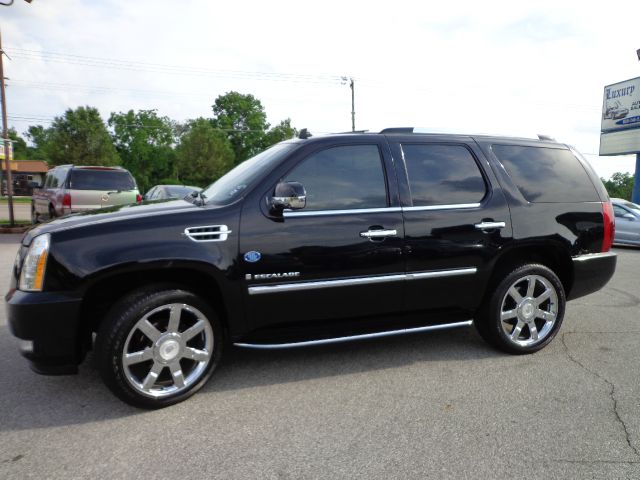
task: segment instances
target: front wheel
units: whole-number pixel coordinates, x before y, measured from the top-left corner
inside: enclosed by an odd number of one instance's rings
[[[96,341],[96,358],[101,375],[106,384],[119,398],[132,405],[145,408],[162,408],[187,399],[204,385],[220,362],[222,351],[222,328],[220,322],[212,308],[193,293],[180,289],[153,288],[135,292],[116,303],[101,324]]]
[[[480,335],[491,344],[504,351],[514,354],[532,353],[545,347],[556,335],[563,321],[566,301],[563,285],[555,273],[546,266],[537,264],[527,264],[517,268],[503,279],[485,302],[475,323]]]

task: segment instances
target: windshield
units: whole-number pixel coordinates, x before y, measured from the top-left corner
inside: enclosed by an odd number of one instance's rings
[[[194,191],[201,191],[201,188],[197,187],[185,186],[167,186],[165,188],[169,196],[175,197],[177,198],[181,198],[189,194]]]
[[[298,146],[293,143],[278,144],[243,162],[208,187],[202,192],[206,200],[206,204],[216,204],[223,205],[231,203],[243,194],[241,193],[264,173],[270,170],[286,155],[292,150]]]
[[[622,204],[628,208],[638,211],[640,211],[640,205],[627,201],[623,201]]]

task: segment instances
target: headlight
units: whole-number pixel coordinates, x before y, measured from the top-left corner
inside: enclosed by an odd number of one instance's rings
[[[43,234],[33,239],[24,260],[20,277],[19,289],[25,291],[42,291],[43,287],[46,266],[50,243],[50,234]]]

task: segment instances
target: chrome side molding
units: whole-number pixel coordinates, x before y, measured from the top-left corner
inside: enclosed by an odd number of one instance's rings
[[[470,326],[473,324],[473,320],[444,324],[394,330],[381,332],[325,339],[287,343],[275,344],[265,344],[235,343],[232,345],[243,348],[260,349],[266,350],[294,348],[333,344],[370,339],[389,337],[422,332],[450,329]]]
[[[281,284],[264,285],[248,286],[248,292],[251,295],[285,292],[338,287],[361,285],[410,280],[416,280],[454,276],[477,274],[477,268],[472,267],[447,270],[439,270],[401,274],[395,274],[380,276],[374,276],[343,279],[315,281],[300,282]]]

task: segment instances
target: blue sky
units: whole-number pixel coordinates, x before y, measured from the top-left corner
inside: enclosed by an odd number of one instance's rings
[[[603,86],[640,75],[640,65],[634,51],[640,47],[640,33],[624,22],[640,15],[640,2],[617,1],[615,11],[594,2],[560,1],[410,2],[246,2],[143,0],[129,1],[35,0],[30,4],[17,0],[12,7],[0,7],[0,23],[4,45],[12,60],[7,62],[9,122],[22,132],[31,124],[45,124],[66,109],[86,104],[98,107],[105,118],[113,111],[151,107],[177,120],[210,115],[214,98],[232,89],[260,97],[273,124],[289,116],[295,126],[317,132],[350,130],[350,89],[338,79],[340,75],[356,78],[356,128],[375,131],[388,126],[417,126],[437,131],[523,135],[549,134],[580,149],[604,178],[616,171],[634,171],[634,157],[597,157]]]

